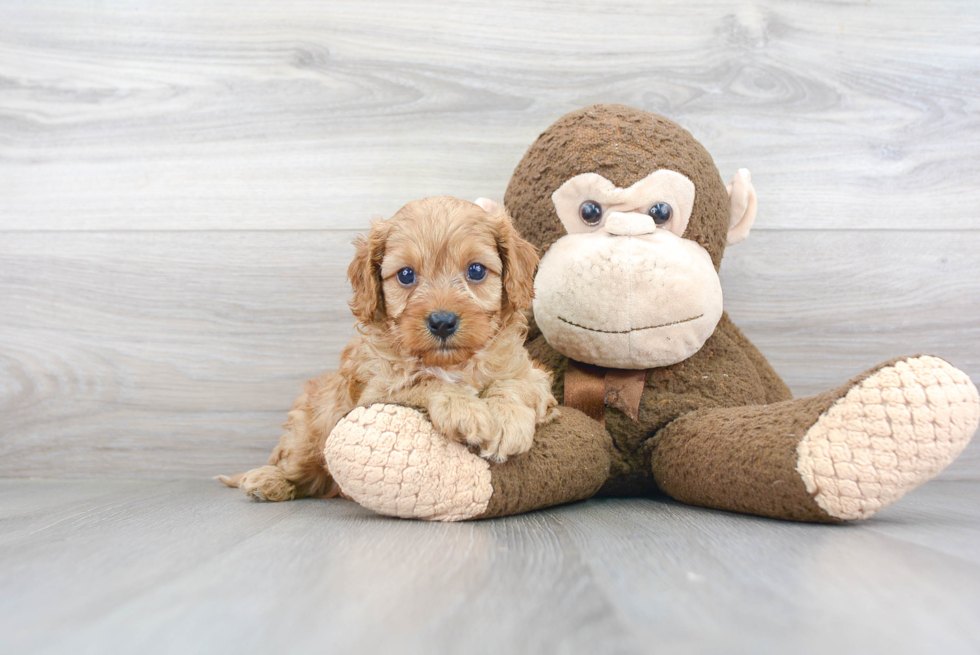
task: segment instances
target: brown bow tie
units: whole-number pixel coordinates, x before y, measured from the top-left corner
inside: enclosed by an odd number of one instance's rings
[[[605,425],[605,404],[618,409],[635,421],[638,421],[639,404],[645,384],[646,370],[631,370],[607,368],[591,365],[569,359],[565,378],[564,405],[577,409]]]

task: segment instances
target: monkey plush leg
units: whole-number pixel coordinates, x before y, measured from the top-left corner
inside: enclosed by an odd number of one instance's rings
[[[870,370],[840,388],[817,396],[769,405],[697,411],[675,420],[657,435],[652,455],[653,475],[661,488],[676,499],[698,505],[793,520],[834,522],[867,518],[940,472],[961,452],[977,429],[980,406],[977,389],[966,375],[943,360],[927,356],[897,359]]]
[[[599,424],[578,411],[562,407],[559,419],[538,428],[530,451],[493,465],[462,445],[437,433],[421,412],[401,406],[377,404],[367,408],[357,408],[340,421],[328,437],[324,451],[327,467],[344,494],[366,508],[385,515],[429,520],[456,521],[511,515],[590,497],[596,493],[609,476],[611,438]]]

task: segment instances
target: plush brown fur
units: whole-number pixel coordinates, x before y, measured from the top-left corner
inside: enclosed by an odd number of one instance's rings
[[[356,240],[356,255],[347,273],[354,291],[351,307],[360,332],[343,351],[339,370],[308,382],[289,415],[284,434],[266,466],[221,479],[230,486],[239,486],[255,499],[278,501],[306,496],[325,497],[338,493],[322,462],[323,444],[336,422],[355,407],[381,403],[403,404],[426,410],[432,423],[442,434],[479,449],[481,455],[498,463],[530,449],[536,428],[557,416],[549,372],[534,364],[523,346],[527,325],[524,313],[533,298],[533,275],[538,260],[534,248],[517,234],[504,210],[488,213],[475,204],[443,196],[410,202],[389,220],[375,222],[369,234]],[[454,312],[459,318],[459,328],[446,340],[435,339],[425,323],[430,313],[439,311]],[[489,273],[478,283],[467,279],[466,272],[471,263],[482,263]],[[416,272],[416,283],[406,286],[398,282],[397,271],[409,266]]]

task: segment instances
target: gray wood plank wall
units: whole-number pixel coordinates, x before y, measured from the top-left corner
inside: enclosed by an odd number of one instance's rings
[[[977,2],[719,2],[715,0],[638,3],[515,1],[488,3],[194,1],[70,3],[0,0],[0,476],[202,476],[262,463],[301,381],[333,365],[351,330],[344,276],[353,235],[374,215],[389,215],[408,199],[435,194],[501,197],[512,169],[535,136],[562,113],[595,102],[620,102],[666,114],[689,128],[710,149],[725,179],[741,166],[751,169],[760,199],[760,214],[750,239],[729,251],[722,269],[727,309],[799,395],[819,392],[888,357],[927,351],[947,358],[980,382],[980,8]],[[980,479],[980,444],[974,443],[943,477]]]

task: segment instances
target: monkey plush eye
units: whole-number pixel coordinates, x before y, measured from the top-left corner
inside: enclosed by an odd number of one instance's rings
[[[396,276],[400,284],[404,286],[411,286],[416,280],[416,276],[414,270],[409,267],[404,267],[397,272]]]
[[[585,201],[580,207],[580,216],[584,223],[590,226],[598,225],[602,218],[602,207],[597,203],[593,201]]]
[[[473,263],[468,267],[467,274],[467,279],[476,282],[482,281],[486,277],[487,273],[486,267],[478,263]]]
[[[672,209],[669,204],[661,202],[654,205],[649,210],[649,214],[657,225],[662,225],[669,221],[672,215]]]

